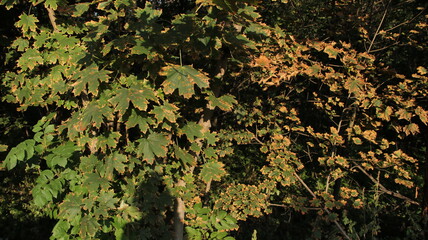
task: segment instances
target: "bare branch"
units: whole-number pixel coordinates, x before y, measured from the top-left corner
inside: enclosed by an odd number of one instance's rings
[[[46,9],[48,13],[49,18],[54,31],[55,32],[59,31],[58,30],[57,27],[55,14],[53,9],[49,8],[46,8]]]
[[[390,0],[387,5],[382,18],[375,33],[368,49],[367,50],[368,54],[370,52],[376,38],[384,21],[385,18],[390,4],[391,2],[391,0]]]
[[[267,205],[275,207],[289,208],[291,207],[283,204],[281,204],[270,203]],[[311,207],[305,207],[305,209],[310,210],[320,210],[323,208]]]
[[[407,20],[399,24],[397,24],[397,25],[386,30],[384,31],[386,32],[390,31],[394,29],[407,24],[413,21],[421,15],[427,8],[426,6],[424,9],[423,9],[417,14],[412,18],[409,20]]]
[[[300,177],[297,173],[294,172],[293,174],[305,188],[315,199],[316,197],[315,193],[308,187],[308,186]],[[346,239],[351,240],[351,239],[346,232],[339,222],[336,220],[334,220],[335,225],[336,225],[342,234]],[[332,212],[325,207],[323,208],[329,215]]]
[[[418,205],[421,205],[417,202],[397,192],[394,192],[386,188],[377,180],[372,176],[362,167],[358,164],[354,162],[355,166],[363,173],[374,183],[379,186],[380,190],[381,191],[389,195],[393,196],[397,198],[402,199],[412,204],[420,206]]]

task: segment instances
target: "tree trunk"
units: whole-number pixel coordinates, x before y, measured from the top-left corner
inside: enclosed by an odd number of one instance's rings
[[[185,209],[185,203],[181,197],[177,197],[176,202],[176,206],[174,224],[174,240],[184,240],[184,231]],[[212,119],[214,114],[214,110],[210,109],[209,102],[205,108],[204,107],[203,113],[198,123],[202,128],[202,132],[206,132],[209,131],[212,125]],[[221,80],[224,75],[226,71],[227,61],[223,55],[219,60],[216,71],[215,80]],[[211,89],[216,97],[218,97],[220,93],[221,88],[221,84],[217,84],[214,80],[212,83]],[[177,181],[177,186],[185,186],[185,182],[182,180]],[[195,167],[191,167],[188,171],[192,173]],[[206,193],[209,191],[209,187],[210,183],[208,185],[205,191]]]
[[[423,200],[421,205],[422,209],[422,225],[424,229],[424,240],[428,240],[428,127],[426,127],[425,130],[425,147],[426,145],[425,152],[425,160],[423,164],[424,179],[423,194]]]

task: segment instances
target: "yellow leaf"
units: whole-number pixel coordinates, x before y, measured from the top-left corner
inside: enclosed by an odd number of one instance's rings
[[[410,135],[410,134],[414,135],[418,133],[419,133],[419,127],[418,125],[414,123],[410,123],[410,124],[404,127],[404,129],[403,129],[406,135]]]
[[[422,122],[426,125],[427,125],[428,121],[428,116],[427,111],[422,108],[423,107],[418,106],[415,111],[415,112],[419,117]]]
[[[367,130],[362,133],[362,134],[364,138],[374,143],[377,143],[375,142],[377,135],[377,133],[375,131],[371,130]]]
[[[269,66],[271,62],[271,60],[269,60],[266,56],[262,55],[259,58],[255,59],[256,65],[257,66]]]

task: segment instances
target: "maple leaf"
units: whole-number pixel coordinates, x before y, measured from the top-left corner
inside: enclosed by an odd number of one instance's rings
[[[21,38],[17,38],[12,44],[11,46],[15,48],[17,48],[18,51],[25,51],[29,46],[29,41],[26,39]]]
[[[95,167],[99,162],[100,160],[94,155],[90,155],[87,157],[82,157],[80,158],[79,171],[83,172],[84,173],[89,173],[93,171]]]
[[[79,43],[79,39],[78,39],[75,37],[69,36],[65,34],[57,33],[56,32],[53,36],[53,38],[57,40],[60,49],[68,49],[73,48]]]
[[[160,74],[163,76],[166,76],[166,80],[164,81],[162,85],[166,94],[172,94],[177,88],[180,95],[184,96],[186,98],[190,98],[194,93],[194,87],[195,83],[199,88],[205,88],[209,86],[209,79],[207,76],[190,66],[183,66],[174,65],[168,66],[163,68]]]
[[[145,88],[141,89],[135,88],[123,88],[115,91],[118,93],[112,98],[109,101],[115,106],[115,110],[119,111],[119,115],[123,115],[129,107],[130,102],[138,109],[142,111],[146,111],[148,104],[148,100],[156,101],[156,97],[153,91],[149,89]]]
[[[364,79],[360,78],[351,78],[347,79],[344,85],[345,89],[350,90],[348,91],[357,95],[357,96],[361,94],[361,90],[363,89],[365,83]]]
[[[111,155],[105,158],[104,163],[105,164],[102,164],[98,170],[99,170],[101,176],[109,180],[113,180],[113,171],[115,170],[120,173],[122,173],[125,171],[125,167],[126,167],[124,163],[128,161],[126,156],[116,152]]]
[[[100,82],[107,82],[109,79],[108,73],[109,75],[110,71],[104,70],[99,70],[97,65],[93,63],[93,64],[79,72],[74,75],[73,78],[77,81],[71,85],[74,87],[73,94],[78,95],[87,88],[88,88],[88,92],[94,94],[95,96],[98,92],[98,89]]]
[[[196,163],[195,158],[190,154],[186,152],[178,146],[174,145],[174,150],[176,158],[180,159],[182,161],[183,165],[187,165],[194,166]]]
[[[160,157],[165,157],[167,152],[167,146],[169,143],[169,139],[165,136],[159,133],[152,133],[147,137],[149,138],[143,138],[138,140],[139,145],[137,151],[137,155],[139,156],[143,156],[143,160],[147,161],[150,164],[152,164],[155,158],[155,156]]]
[[[100,102],[96,101],[91,101],[86,107],[83,111],[81,117],[81,124],[83,124],[83,126],[91,126],[100,127],[101,125],[104,121],[104,117],[106,117],[110,116],[111,112],[110,108],[109,107],[105,105],[101,105]]]
[[[256,66],[268,67],[270,65],[271,61],[271,60],[264,55],[261,55],[259,58],[255,59]]]
[[[224,169],[224,164],[220,162],[216,161],[212,161],[205,163],[202,167],[200,174],[201,179],[206,183],[207,183],[212,180],[217,181],[221,180],[221,177],[225,175],[226,173],[226,171]]]
[[[108,209],[112,209],[115,208],[115,204],[119,201],[118,200],[117,198],[114,198],[115,194],[113,190],[112,190],[105,192],[101,192],[99,197],[98,202],[104,207]]]
[[[418,125],[414,123],[409,123],[411,124],[406,125],[403,130],[404,130],[405,134],[408,135],[415,135],[420,132],[419,127]]]
[[[44,4],[47,8],[52,8],[50,9],[55,10],[57,9],[59,0],[46,0]]]
[[[39,22],[37,18],[32,14],[28,15],[24,13],[20,15],[20,19],[16,24],[16,26],[21,28],[24,32],[25,32],[29,31],[27,30],[36,31],[37,27],[36,23]]]
[[[85,239],[88,237],[94,237],[96,233],[100,227],[100,225],[94,216],[86,215],[81,219],[80,226],[80,235]]]
[[[224,95],[218,98],[213,95],[210,94],[207,99],[209,102],[210,103],[209,106],[210,109],[215,109],[215,107],[217,107],[222,110],[224,111],[228,111],[232,110],[234,104],[238,103],[232,95]]]
[[[155,115],[155,117],[158,121],[160,124],[165,118],[169,121],[172,122],[176,122],[176,120],[179,115],[175,113],[178,109],[178,107],[172,104],[168,103],[164,103],[164,105],[159,106],[155,106],[153,110],[150,113]]]
[[[368,140],[374,143],[376,143],[376,141],[377,133],[373,130],[365,130],[362,134],[363,137]]]
[[[182,134],[185,134],[190,141],[194,141],[197,138],[201,138],[205,135],[202,132],[202,126],[198,124],[195,122],[189,122],[188,124],[181,129]]]
[[[22,55],[18,60],[18,65],[23,71],[28,70],[26,69],[32,70],[38,65],[43,63],[44,62],[43,58],[38,50],[34,49],[28,49],[27,51],[22,54]]]
[[[155,124],[153,118],[143,117],[137,110],[133,109],[132,108],[131,113],[126,122],[126,126],[128,129],[136,126],[137,125],[138,125],[141,132],[146,133],[149,128],[149,125]]]
[[[73,193],[68,195],[66,199],[59,206],[59,212],[58,216],[59,216],[66,219],[70,222],[76,219],[76,218],[80,218],[81,213],[82,201],[82,197],[81,195],[73,194]]]
[[[428,124],[428,112],[421,107],[419,105],[415,110],[415,112],[419,117],[422,122],[426,125]]]
[[[77,17],[82,15],[84,13],[89,9],[90,3],[77,3],[79,4],[75,4],[74,7],[75,8],[73,13],[72,14],[73,17]]]
[[[326,46],[323,52],[327,54],[328,54],[329,58],[337,59],[336,58],[339,52],[338,49],[336,49],[333,47],[329,45],[327,46]]]
[[[102,192],[103,191],[109,188],[110,185],[108,180],[104,178],[100,177],[101,176],[97,173],[86,173],[88,174],[84,174],[85,179],[83,182],[82,186],[90,192],[95,193],[96,191],[97,193],[100,187]]]

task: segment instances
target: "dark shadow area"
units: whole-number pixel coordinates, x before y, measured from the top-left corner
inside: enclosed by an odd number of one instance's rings
[[[125,230],[122,236],[122,239],[127,240],[143,240],[148,239],[165,240],[169,240],[173,238],[174,201],[174,199],[164,185],[160,176],[154,172],[150,172],[145,174],[143,179],[136,188],[136,193],[134,197],[134,206],[138,208],[142,214],[142,218],[138,221],[127,224],[124,229]]]
[[[55,224],[55,220],[43,216],[41,211],[29,203],[32,201],[31,190],[34,184],[34,176],[22,173],[24,170],[19,169],[12,171],[0,170],[0,179],[1,183],[0,192],[0,239],[15,240],[23,240],[27,239],[38,240],[44,240],[49,239],[52,229]]]

